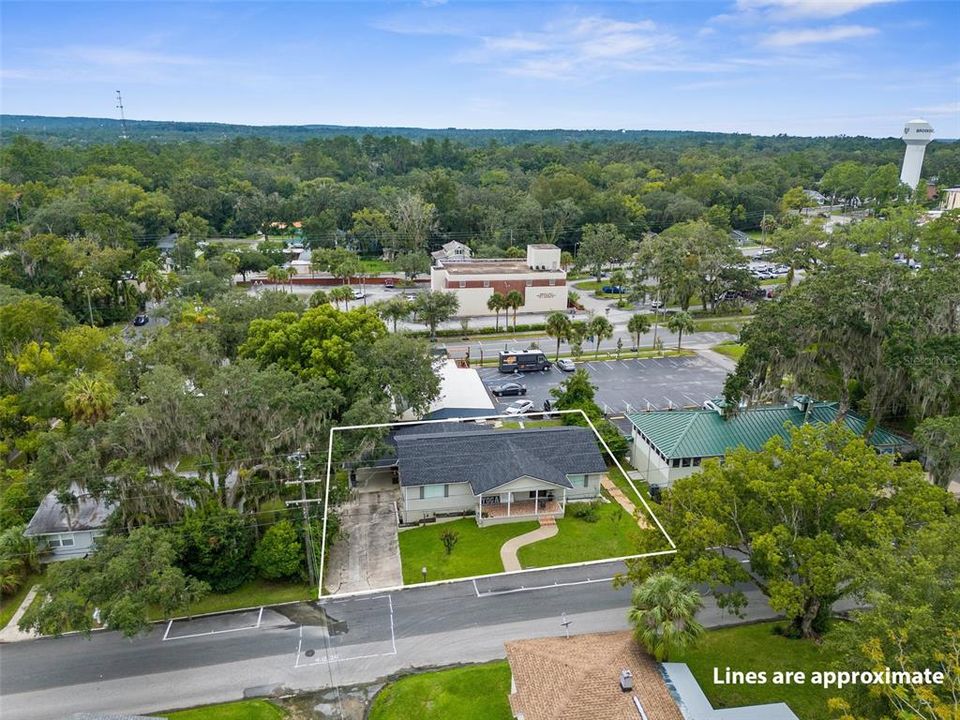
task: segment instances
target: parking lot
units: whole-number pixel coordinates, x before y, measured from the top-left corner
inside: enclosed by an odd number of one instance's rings
[[[595,402],[610,415],[646,410],[697,407],[721,393],[727,370],[699,356],[683,356],[661,358],[579,362],[578,367],[586,370],[597,387]],[[495,368],[484,368],[477,370],[487,389],[505,382],[519,382],[527,387],[526,399],[532,400],[536,409],[542,408],[544,400],[555,401],[549,390],[571,375],[554,368],[548,371],[527,373],[501,373]],[[501,412],[518,397],[493,397],[494,404]]]

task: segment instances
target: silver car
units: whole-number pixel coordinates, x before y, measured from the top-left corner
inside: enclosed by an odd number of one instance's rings
[[[557,361],[556,365],[561,371],[566,372],[574,372],[576,368],[574,363],[572,360],[564,358]]]

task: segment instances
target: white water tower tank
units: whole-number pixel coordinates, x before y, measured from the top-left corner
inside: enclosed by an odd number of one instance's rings
[[[900,180],[915,190],[919,183],[926,145],[934,138],[934,130],[930,124],[923,120],[917,119],[907,122],[904,127],[902,138],[906,145]]]

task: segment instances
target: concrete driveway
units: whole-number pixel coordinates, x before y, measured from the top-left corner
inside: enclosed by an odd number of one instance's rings
[[[394,503],[400,495],[397,490],[371,492],[360,492],[339,508],[342,536],[332,547],[324,579],[327,592],[334,594],[402,586],[402,577],[396,517]]]

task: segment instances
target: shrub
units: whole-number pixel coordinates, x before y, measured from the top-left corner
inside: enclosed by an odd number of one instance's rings
[[[236,510],[220,508],[214,505],[208,505],[188,513],[178,530],[179,565],[191,575],[208,583],[213,590],[220,593],[232,591],[249,579],[251,572],[249,561],[252,545],[252,536],[246,520]]]
[[[289,578],[301,575],[304,553],[297,531],[289,521],[283,520],[270,527],[258,544],[252,556],[252,563],[262,578],[269,579]]]
[[[450,555],[458,542],[460,537],[458,532],[448,529],[444,529],[440,534],[440,540],[444,547],[446,554]]]
[[[570,513],[574,518],[582,520],[589,523],[596,523],[599,519],[598,511],[599,501],[594,501],[589,503],[571,503],[570,508]]]

